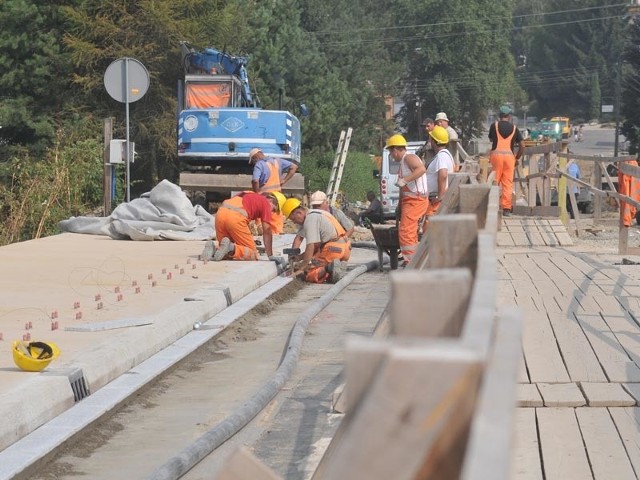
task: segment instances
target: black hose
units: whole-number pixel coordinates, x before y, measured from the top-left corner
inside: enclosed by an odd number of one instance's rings
[[[379,262],[375,260],[361,265],[352,270],[341,280],[330,288],[327,292],[304,311],[293,327],[283,360],[271,378],[245,403],[233,413],[204,434],[194,442],[153,472],[149,478],[151,480],[174,480],[181,477],[203,459],[235,434],[252,420],[274,398],[290,377],[296,365],[300,353],[303,340],[310,321],[319,313],[346,287],[360,275],[377,267]]]

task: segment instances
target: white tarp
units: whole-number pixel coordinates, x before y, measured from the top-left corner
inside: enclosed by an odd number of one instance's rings
[[[164,179],[149,192],[129,202],[118,205],[109,217],[72,217],[59,223],[59,228],[65,232],[101,235],[107,235],[114,239],[147,241],[156,240],[206,240],[214,238],[214,217],[199,205],[194,207],[183,191],[176,185]]]

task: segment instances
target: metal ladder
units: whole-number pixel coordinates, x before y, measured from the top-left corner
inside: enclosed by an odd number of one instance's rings
[[[335,206],[336,201],[342,177],[342,175],[352,133],[352,129],[350,126],[346,131],[342,130],[336,152],[326,193],[329,205]]]

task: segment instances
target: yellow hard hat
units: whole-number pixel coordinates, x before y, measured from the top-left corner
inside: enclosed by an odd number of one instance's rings
[[[286,198],[281,192],[275,191],[270,194],[277,200],[278,206],[279,211],[282,212],[283,207],[286,201]]]
[[[449,136],[448,131],[444,127],[440,126],[436,126],[428,133],[435,141],[439,145],[445,145],[449,143]]]
[[[407,142],[405,138],[401,135],[400,134],[396,134],[394,135],[393,135],[387,140],[386,147],[384,147],[388,149],[392,147],[407,147]]]
[[[282,214],[288,219],[291,214],[291,213],[299,207],[301,206],[301,202],[299,199],[295,198],[288,198],[284,203],[281,210]]]
[[[60,351],[56,344],[49,342],[34,342],[14,341],[12,349],[14,362],[20,369],[31,372],[37,372],[42,370],[48,366],[52,360],[59,356]]]

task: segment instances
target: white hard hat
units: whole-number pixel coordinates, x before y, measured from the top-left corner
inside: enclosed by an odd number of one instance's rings
[[[263,152],[258,148],[253,148],[249,153],[249,163],[252,163],[252,160],[254,156],[258,153]]]
[[[436,121],[440,120],[444,120],[448,122],[449,120],[445,112],[438,112],[435,118]]]
[[[327,196],[324,192],[320,191],[316,191],[311,195],[310,200],[310,204],[311,206],[320,205],[326,201],[327,200]]]

